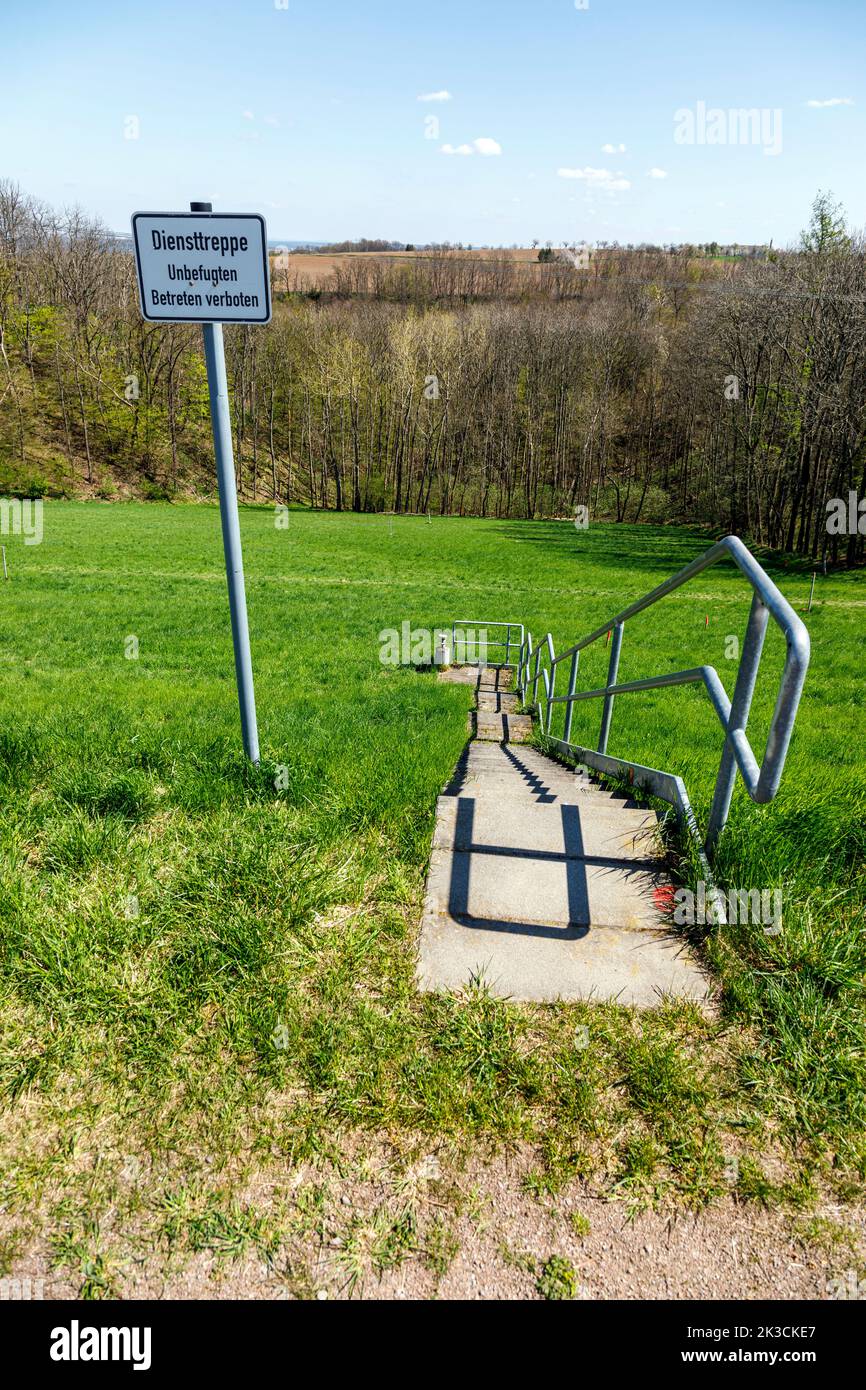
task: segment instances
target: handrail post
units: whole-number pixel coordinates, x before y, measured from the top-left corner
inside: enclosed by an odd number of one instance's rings
[[[624,630],[624,623],[619,623],[614,627],[613,632],[607,682],[608,687],[615,685],[617,681],[619,662]],[[607,753],[607,748],[615,696],[606,694],[604,701],[598,749],[599,753],[603,754]]]
[[[556,664],[552,660],[549,669],[549,676],[546,687],[546,696],[547,700],[546,711],[545,731],[548,736],[550,735],[552,719],[553,699],[555,692]]]
[[[533,707],[537,709],[538,703],[538,687],[540,660],[542,648],[540,645],[536,650],[535,655],[535,661],[533,681]]]
[[[574,707],[572,698],[575,694],[578,670],[579,653],[576,649],[572,656],[568,689],[568,700],[566,707],[565,723],[563,737],[564,743],[570,743],[571,737],[573,711]]]
[[[745,731],[753,696],[770,614],[758,593],[754,592],[743,646],[743,650],[731,705],[731,710],[708,822],[705,849],[708,856],[712,854],[727,820],[737,775],[737,766],[730,739],[731,732],[735,730]]]

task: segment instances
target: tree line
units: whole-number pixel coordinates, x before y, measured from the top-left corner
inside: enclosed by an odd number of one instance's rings
[[[226,338],[238,485],[243,498],[325,508],[468,514],[496,517],[570,517],[583,507],[594,520],[686,522],[736,532],[762,544],[831,561],[862,562],[865,538],[855,529],[827,529],[832,499],[866,498],[866,249],[828,195],[819,195],[798,247],[759,258],[720,262],[677,251],[605,249],[583,267],[567,259],[546,264],[437,252],[410,259],[365,258],[335,269],[323,292],[298,293],[274,270],[275,317],[267,328],[229,327]],[[209,496],[214,488],[201,335],[194,325],[151,325],[140,318],[130,249],[79,210],[58,214],[8,183],[0,185],[0,492],[14,495]]]

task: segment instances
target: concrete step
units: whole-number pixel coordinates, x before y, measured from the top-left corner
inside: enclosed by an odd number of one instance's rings
[[[509,768],[494,764],[486,766],[474,760],[465,764],[464,771],[476,779],[488,778],[495,779],[503,778],[524,784],[528,790],[543,785],[564,792],[573,797],[587,795],[614,801],[624,805],[634,803],[633,798],[615,794],[607,789],[563,773],[553,773],[543,770],[535,771],[530,768]]]
[[[458,795],[495,796],[501,801],[513,799],[523,805],[559,803],[581,805],[585,800],[607,807],[633,809],[636,803],[591,790],[587,791],[572,783],[562,784],[541,779],[528,780],[514,774],[497,775],[483,774],[468,769],[454,775],[442,794],[450,799]]]
[[[521,751],[520,757],[524,762],[533,763],[538,766],[562,771],[573,775],[574,769],[561,762],[546,755],[536,746],[532,745]],[[489,752],[492,750],[478,748],[479,752]],[[525,719],[530,716],[520,716]]]
[[[574,926],[617,927],[636,931],[661,929],[667,925],[663,915],[669,878],[660,870],[635,862],[547,855],[527,849],[513,850],[476,843],[471,851],[433,849],[427,885],[439,911],[471,924],[510,922],[565,928]]]
[[[533,725],[530,716],[505,713],[490,713],[478,710],[475,724],[476,736],[479,740],[487,740],[503,743],[513,742],[518,743],[526,741],[532,737]]]
[[[468,756],[476,760],[487,759],[515,765],[518,761],[521,766],[535,772],[539,772],[564,775],[574,779],[579,775],[576,769],[545,756],[533,744],[523,748],[517,753],[499,749],[479,741],[468,745]],[[582,780],[589,782],[593,779],[584,774]],[[601,786],[601,781],[594,784]]]
[[[516,693],[505,691],[498,691],[478,690],[476,697],[476,704],[479,712],[492,713],[498,713],[505,712],[511,714],[516,712],[519,707],[519,698]]]
[[[532,747],[521,747],[519,752],[505,749],[489,742],[480,741],[470,743],[465,763],[468,768],[489,771],[516,772],[528,779],[537,778],[553,783],[563,778],[574,787],[625,801],[624,797],[605,784],[545,756]]]
[[[441,674],[443,679],[470,684],[482,689],[509,690],[513,687],[515,671],[512,666],[495,666],[479,667],[475,664],[461,667],[453,666]]]
[[[636,803],[599,792],[582,790],[579,785],[537,778],[529,779],[514,774],[492,775],[467,769],[452,778],[443,793],[449,796],[464,794],[497,796],[500,800],[512,798],[522,803],[543,802],[563,802],[569,804],[580,804],[587,799],[597,804],[622,808],[634,808]]]
[[[472,784],[473,788],[489,787],[505,794],[538,796],[546,793],[572,802],[588,796],[622,806],[633,804],[623,797],[617,796],[599,784],[594,784],[563,766],[523,748],[517,750],[490,743],[472,742],[468,746],[448,787],[452,793],[462,784]]]
[[[625,809],[585,797],[579,804],[529,805],[481,791],[477,796],[440,797],[433,843],[435,847],[471,853],[474,845],[505,852],[521,850],[531,855],[602,859],[620,862],[631,861],[647,864],[664,859],[664,849],[655,812],[638,809]]]
[[[505,748],[495,742],[478,739],[469,742],[466,757],[468,763],[489,769],[514,770],[528,776],[559,777],[583,784],[601,787],[601,783],[593,783],[591,779],[564,765],[539,757],[532,745],[518,749]]]
[[[515,667],[507,665],[481,667],[479,679],[482,686],[492,685],[495,689],[507,690],[512,687],[515,674]]]
[[[520,755],[521,759],[529,764],[534,764],[538,767],[543,767],[547,769],[556,769],[572,776],[576,775],[577,769],[557,759],[546,754],[537,747],[533,745],[521,751]],[[601,786],[605,784],[590,770],[586,775],[587,779],[592,781]]]

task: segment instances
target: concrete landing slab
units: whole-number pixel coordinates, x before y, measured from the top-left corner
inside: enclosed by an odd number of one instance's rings
[[[455,683],[468,684],[479,690],[492,691],[508,691],[512,688],[514,677],[514,668],[510,666],[488,667],[479,668],[476,664],[466,666],[453,666],[438,672],[438,679],[446,683]]]

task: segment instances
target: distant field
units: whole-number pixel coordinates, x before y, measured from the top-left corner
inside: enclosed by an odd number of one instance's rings
[[[336,269],[343,269],[358,261],[391,262],[446,258],[463,261],[479,261],[489,264],[499,263],[536,265],[541,273],[545,269],[538,261],[538,249],[521,248],[517,249],[486,249],[440,252],[415,251],[367,252],[351,252],[336,254],[305,253],[273,254],[270,259],[277,282],[288,272],[293,288],[322,288]]]
[[[399,1175],[433,1147],[446,1167],[432,1206],[402,1187],[399,1208],[383,1203],[378,1253],[356,1256],[366,1270],[413,1255],[441,1271],[453,1246],[450,1170],[471,1155],[529,1146],[528,1190],[541,1201],[579,1181],[636,1204],[709,1202],[731,1189],[742,1199],[810,1206],[824,1193],[841,1202],[857,1191],[864,1172],[863,924],[866,574],[820,579],[812,615],[813,665],[779,800],[759,809],[738,792],[720,870],[728,885],[783,888],[786,926],[778,938],[747,925],[704,942],[722,992],[719,1018],[707,1021],[683,1003],[641,1016],[610,1004],[518,1008],[473,991],[463,998],[420,997],[414,987],[414,951],[436,800],[464,744],[470,690],[379,663],[379,632],[404,623],[431,628],[452,618],[519,618],[564,645],[689,561],[709,538],[677,529],[343,515],[293,512],[284,531],[266,506],[241,511],[264,764],[257,773],[242,761],[217,510],[210,506],[46,504],[42,545],[5,537],[12,579],[0,588],[0,1074],[0,1273],[37,1247],[74,1293],[128,1293],[136,1269],[176,1269],[203,1250],[226,1260],[248,1251],[280,1264],[289,1293],[310,1292],[319,1277],[308,1250],[351,1236],[351,1216],[315,1177],[323,1163],[357,1174],[381,1145]],[[711,661],[732,686],[724,639],[743,630],[750,596],[731,568],[721,567],[626,627],[623,678]],[[694,688],[620,699],[610,751],[682,773],[703,817],[721,748],[714,716]],[[755,746],[769,716],[783,652],[773,639],[756,707]],[[770,568],[801,612],[809,594],[807,570]],[[598,684],[607,663],[603,645],[589,653],[582,678]],[[600,711],[582,710],[575,736],[594,739]],[[576,1050],[576,1027],[588,1028],[591,1046]],[[262,1183],[281,1195],[263,1205]]]
[[[490,295],[493,281],[497,287],[493,297],[518,290],[555,289],[564,275],[566,284],[583,284],[588,277],[597,277],[600,271],[613,276],[627,274],[626,259],[631,253],[599,248],[590,252],[590,268],[574,266],[568,258],[560,259],[561,249],[554,247],[555,258],[552,264],[538,261],[540,248],[472,248],[437,250],[352,251],[333,253],[296,251],[271,253],[273,282],[278,290],[302,291],[332,289],[341,280],[343,291],[372,293],[377,277],[386,279],[385,272],[400,266],[426,266],[440,278],[440,289],[448,285],[454,294],[459,286]],[[743,261],[738,255],[694,255],[688,259],[688,274],[697,282],[718,279],[725,268]],[[635,273],[660,275],[662,279],[677,263],[673,261],[666,267],[664,255],[649,271],[639,264],[641,253],[634,253],[638,266]]]

